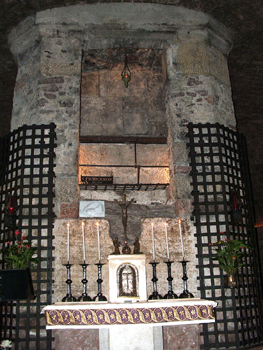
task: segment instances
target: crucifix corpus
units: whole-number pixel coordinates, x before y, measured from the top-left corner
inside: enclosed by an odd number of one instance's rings
[[[130,254],[131,252],[131,250],[127,243],[127,219],[128,221],[127,209],[130,205],[130,204],[134,202],[134,198],[129,201],[126,200],[126,194],[123,194],[123,197],[121,201],[114,200],[120,205],[122,212],[122,221],[124,229],[124,246],[122,250],[122,253],[125,254]]]

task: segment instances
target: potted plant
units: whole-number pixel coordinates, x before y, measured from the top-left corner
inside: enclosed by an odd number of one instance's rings
[[[220,240],[215,243],[210,243],[210,245],[217,249],[217,253],[214,259],[219,261],[219,267],[228,274],[224,277],[224,282],[225,286],[232,288],[236,287],[237,283],[237,277],[236,279],[238,268],[244,265],[243,260],[245,253],[245,249],[253,249],[243,241],[231,239],[226,238],[225,240]]]
[[[32,265],[37,263],[38,259],[32,256],[36,253],[37,247],[31,247],[26,237],[22,236],[22,232],[18,231],[15,231],[16,237],[16,242],[13,244],[7,242],[8,246],[3,249],[3,257],[6,265],[6,269],[0,270],[0,300],[16,300],[31,299],[34,297],[34,293],[30,269]]]

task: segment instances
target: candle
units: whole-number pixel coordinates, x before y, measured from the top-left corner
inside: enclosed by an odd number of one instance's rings
[[[167,250],[167,254],[168,262],[170,260],[169,249],[168,235],[167,228],[167,223],[165,223],[165,228],[166,238]]]
[[[155,224],[151,223],[152,227],[152,238],[153,252],[153,261],[155,261],[155,248],[154,233],[154,225]]]
[[[180,235],[181,239],[182,253],[183,261],[184,259],[184,246],[182,233],[181,220],[180,219],[178,220],[179,226]]]
[[[86,259],[85,250],[85,224],[86,223],[82,222],[82,229],[83,243],[83,253],[84,265],[85,263],[85,257]]]
[[[100,233],[99,224],[97,221],[96,226],[97,224],[97,229],[98,243],[98,250],[99,262],[100,264],[101,257],[100,242]]]
[[[70,223],[67,223],[67,260],[69,264],[70,254]]]

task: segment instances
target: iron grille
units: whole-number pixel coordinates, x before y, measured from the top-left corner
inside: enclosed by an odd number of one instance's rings
[[[89,185],[84,184],[80,184],[80,189],[85,190],[104,191],[108,190],[112,190],[117,192],[134,191],[148,191],[163,190],[169,187],[169,186],[168,182],[167,184],[105,184],[107,185],[99,184],[100,185],[92,184],[87,184]]]
[[[55,133],[55,124],[46,125],[23,126],[0,139],[0,218],[1,236],[0,241],[2,249],[6,246],[6,242],[15,240],[14,233],[15,227],[21,231],[37,249],[38,264],[36,268],[32,269],[32,276],[36,298],[31,301],[1,302],[1,339],[11,339],[14,343],[14,350],[23,349],[52,349],[52,336],[51,331],[46,331],[45,324],[45,316],[41,313],[41,309],[52,302],[52,243],[53,213],[54,183]],[[12,194],[16,196],[18,207],[17,216],[14,227],[6,224],[5,205],[7,197]]]
[[[188,128],[190,158],[194,206],[193,218],[196,226],[197,252],[201,298],[215,300],[218,304],[216,311],[216,323],[203,325],[203,349],[244,349],[262,343],[262,296],[256,232],[254,228],[253,209],[245,139],[239,133],[219,124],[195,124],[189,123]],[[247,251],[244,261],[244,266],[240,268],[238,276],[238,287],[232,289],[224,287],[224,274],[217,261],[213,259],[216,252],[210,244],[224,238],[244,240],[254,247],[253,251]],[[233,218],[233,209],[231,205],[231,195],[234,190],[238,195],[241,214],[239,220]]]

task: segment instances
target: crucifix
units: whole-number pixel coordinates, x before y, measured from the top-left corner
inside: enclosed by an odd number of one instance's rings
[[[127,243],[127,219],[128,221],[127,209],[130,205],[130,204],[134,202],[134,199],[133,199],[129,201],[126,200],[126,194],[123,194],[123,197],[121,201],[114,200],[120,205],[122,212],[122,221],[124,229],[124,244],[125,244],[122,250],[123,253],[125,254],[129,254],[131,253],[131,249],[129,247]]]

